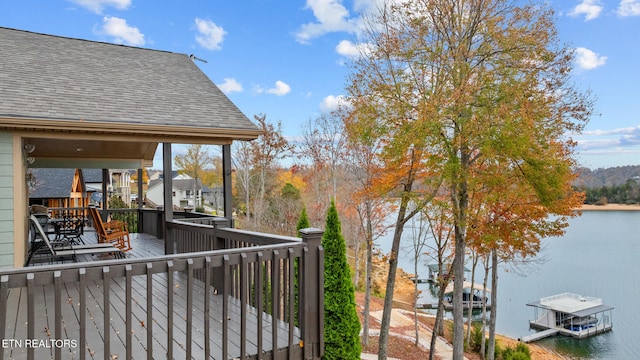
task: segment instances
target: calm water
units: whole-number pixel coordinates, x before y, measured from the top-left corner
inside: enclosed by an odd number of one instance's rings
[[[565,236],[542,240],[543,249],[538,256],[543,262],[514,270],[502,268],[499,275],[498,294],[498,310],[497,332],[517,339],[529,333],[528,321],[534,317],[533,309],[524,304],[543,297],[565,292],[602,298],[604,303],[613,307],[613,331],[608,333],[581,340],[558,336],[539,341],[539,344],[576,359],[640,359],[640,283],[640,212],[626,211],[587,211],[580,217],[571,220]],[[398,263],[408,272],[413,273],[412,249],[404,248]],[[391,235],[377,241],[383,251],[390,251]],[[427,278],[426,264],[434,261],[423,258],[419,277]],[[404,232],[403,243],[411,247],[411,230]],[[481,276],[476,275],[477,282],[481,280]],[[430,301],[428,293],[425,302]]]

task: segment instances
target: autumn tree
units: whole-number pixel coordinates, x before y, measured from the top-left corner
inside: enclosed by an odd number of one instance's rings
[[[315,206],[311,210],[312,219],[317,220],[323,218],[328,204],[332,198],[339,202],[338,195],[339,166],[344,155],[345,143],[343,124],[339,115],[335,113],[324,113],[310,120],[302,128],[302,137],[297,153],[300,158],[310,161],[312,172],[310,182],[313,186]]]
[[[348,202],[355,207],[362,236],[360,241],[355,242],[355,247],[354,251],[356,255],[355,279],[359,279],[358,266],[359,261],[358,256],[361,242],[365,245],[365,276],[364,289],[365,294],[363,314],[363,333],[361,337],[362,345],[368,345],[370,322],[370,311],[372,284],[373,262],[373,250],[374,242],[387,231],[385,220],[386,216],[395,211],[395,207],[384,198],[384,194],[379,194],[373,191],[373,184],[379,166],[376,155],[379,150],[380,143],[361,141],[360,139],[347,137],[345,158],[346,180],[347,186],[352,190],[349,195]]]
[[[197,190],[198,184],[201,184],[207,168],[211,168],[213,162],[213,158],[208,147],[208,146],[200,144],[191,144],[186,149],[186,153],[174,156],[174,163],[179,173],[187,175],[194,179],[192,191],[195,193]],[[196,206],[200,206],[203,204],[193,204]]]
[[[568,225],[567,218],[575,216],[574,210],[583,203],[584,197],[582,193],[572,191],[572,181],[577,175],[573,174],[568,167],[553,174],[557,179],[548,178],[554,182],[553,186],[545,190],[545,194],[552,197],[551,201],[542,202],[536,188],[524,177],[518,176],[519,168],[502,166],[498,161],[477,165],[483,171],[475,176],[483,179],[479,187],[470,192],[469,206],[472,211],[469,218],[471,227],[468,233],[468,245],[486,257],[491,271],[491,310],[489,328],[489,345],[487,350],[488,358],[492,359],[495,351],[495,328],[498,311],[497,297],[499,281],[497,276],[499,264],[521,262],[536,255],[540,248],[540,239],[561,236]],[[555,148],[561,153],[560,144],[551,143],[548,147]],[[563,182],[555,181],[564,178]]]
[[[258,138],[250,142],[239,142],[234,149],[234,157],[233,164],[236,171],[237,185],[239,185],[244,195],[244,202],[247,220],[253,215],[253,225],[255,229],[260,228],[269,195],[276,189],[276,174],[279,166],[278,161],[291,153],[293,146],[289,144],[282,134],[282,126],[280,122],[274,124],[268,121],[265,114],[253,116],[257,126],[262,132]]]
[[[143,184],[147,184],[149,183],[149,179],[148,170],[146,169],[142,169],[142,182]],[[136,171],[137,172],[133,172],[131,176],[131,180],[137,183],[138,181],[138,172]]]
[[[480,164],[491,164],[499,167],[497,174],[510,174],[531,196],[533,205],[546,214],[560,214],[559,221],[567,223],[561,204],[572,201],[572,190],[565,186],[571,179],[574,142],[567,135],[581,131],[591,112],[591,100],[568,82],[572,65],[572,50],[559,42],[552,12],[545,4],[496,0],[415,0],[397,2],[381,8],[379,13],[370,19],[361,56],[354,60],[348,87],[349,99],[354,108],[354,121],[361,137],[378,137],[387,140],[386,150],[380,154],[421,154],[411,159],[420,163],[416,168],[431,174],[441,174],[450,197],[454,246],[454,291],[453,302],[454,324],[454,359],[462,359],[464,338],[462,301],[465,253],[469,228],[470,191],[480,185],[491,186],[491,182],[474,168]],[[403,197],[412,195],[412,173],[396,163],[393,171],[405,174]],[[385,359],[388,321],[382,317],[379,359]],[[531,221],[522,215],[521,221]]]
[[[174,158],[174,163],[179,173],[188,175],[195,179],[201,179],[205,168],[211,167],[213,157],[212,156],[209,149],[206,145],[198,144],[192,144],[187,146],[185,154],[176,155]]]

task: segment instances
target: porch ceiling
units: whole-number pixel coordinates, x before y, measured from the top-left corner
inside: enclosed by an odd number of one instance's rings
[[[34,145],[35,149],[28,156],[34,158],[34,162],[31,167],[73,167],[106,168],[132,168],[147,167],[152,165],[158,142],[146,141],[91,139],[31,138],[25,138],[25,143]]]

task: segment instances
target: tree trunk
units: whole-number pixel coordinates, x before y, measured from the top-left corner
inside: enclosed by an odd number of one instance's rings
[[[354,280],[353,278],[354,289],[358,289],[360,267],[359,265],[360,261],[359,257],[360,245],[359,236],[357,236],[355,241],[354,242]]]
[[[492,308],[490,317],[489,332],[488,359],[493,360],[495,359],[495,331],[497,315],[497,293],[498,271],[498,263],[497,250],[493,249],[491,253],[492,261],[492,273],[491,302]]]
[[[410,180],[405,187],[398,213],[393,239],[391,251],[389,258],[389,266],[386,290],[384,301],[384,306],[380,332],[378,360],[387,360],[389,328],[392,309],[393,295],[397,270],[397,262],[400,242],[405,222],[405,216],[409,201],[409,195],[412,183]]]
[[[419,346],[419,323],[417,311],[418,301],[419,296],[418,283],[418,269],[419,251],[416,251],[416,257],[414,263],[414,308],[413,306],[414,314],[415,340],[415,347]]]
[[[467,322],[466,343],[467,347],[471,346],[470,345],[472,321],[473,304],[475,272],[477,266],[478,258],[477,254],[473,253],[473,260],[471,280],[471,285],[469,301],[469,306],[467,312]]]
[[[487,297],[487,292],[486,292],[488,280],[489,272],[489,262],[490,264],[489,258],[485,255],[484,268],[483,291],[483,295],[482,318],[482,324],[481,329],[482,335],[480,347],[480,355],[482,359],[485,359],[486,347],[485,335],[486,333],[486,320],[487,304],[485,300]]]
[[[431,340],[430,349],[435,349],[438,336],[443,336],[444,331],[443,327],[444,323],[443,321],[444,315],[444,303],[443,303],[446,286],[446,282],[439,283],[438,296],[438,303],[434,325],[432,331],[432,335]],[[430,351],[429,360],[435,360],[435,351]],[[438,273],[441,274],[441,272]]]
[[[368,200],[365,205],[366,207],[366,225],[367,223],[366,232],[366,272],[365,293],[364,314],[362,343],[368,346],[369,332],[369,325],[370,323],[369,318],[371,294],[372,282],[373,245],[373,231],[371,219],[372,214],[371,205]]]
[[[456,179],[453,179],[454,183],[451,195],[454,212],[454,239],[455,243],[454,266],[454,276],[453,313],[454,323],[453,346],[453,360],[464,360],[464,331],[463,296],[464,268],[466,244],[466,215],[469,201],[467,172],[470,166],[470,156],[468,148],[464,144],[453,153],[459,153],[460,169]],[[460,134],[454,134],[455,137]]]

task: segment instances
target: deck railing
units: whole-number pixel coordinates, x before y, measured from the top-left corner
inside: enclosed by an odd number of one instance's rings
[[[184,358],[319,359],[323,354],[323,251],[320,245],[321,231],[312,229],[302,230],[303,238],[287,238],[244,232],[212,225],[192,224],[176,221],[167,226],[179,250],[199,251],[152,258],[103,261],[38,267],[0,271],[0,339],[24,340],[43,339],[54,346],[46,347],[26,346],[22,348],[11,348],[17,342],[0,347],[0,360],[7,358],[35,359],[44,356],[57,359],[68,358],[70,349],[58,345],[76,344],[75,357],[112,359],[115,354],[127,359],[154,358]],[[198,246],[206,248],[213,244],[211,251],[197,250]],[[219,245],[232,245],[229,249],[215,248]]]
[[[323,335],[323,310],[316,311],[311,309],[323,309],[324,290],[323,285],[323,259],[316,256],[301,258],[289,250],[286,254],[277,251],[273,256],[249,267],[248,273],[253,275],[247,279],[241,275],[245,272],[240,263],[228,268],[232,279],[227,294],[265,312],[278,319],[291,325],[310,326],[315,329],[308,329],[307,333],[317,333],[319,342]],[[229,223],[228,219],[217,217],[201,217],[175,220],[166,226],[170,233],[168,245],[177,253],[185,253],[223,249],[251,249],[275,244],[294,245],[304,242],[320,245],[322,231],[307,229],[302,231],[303,238],[274,235],[228,228]],[[215,287],[219,287],[228,274],[217,273],[211,279],[211,284]],[[261,303],[258,299],[256,289],[262,288]],[[242,300],[243,293],[249,293],[248,300]],[[195,274],[199,279],[204,280],[202,273]],[[305,272],[300,271],[305,268]]]

